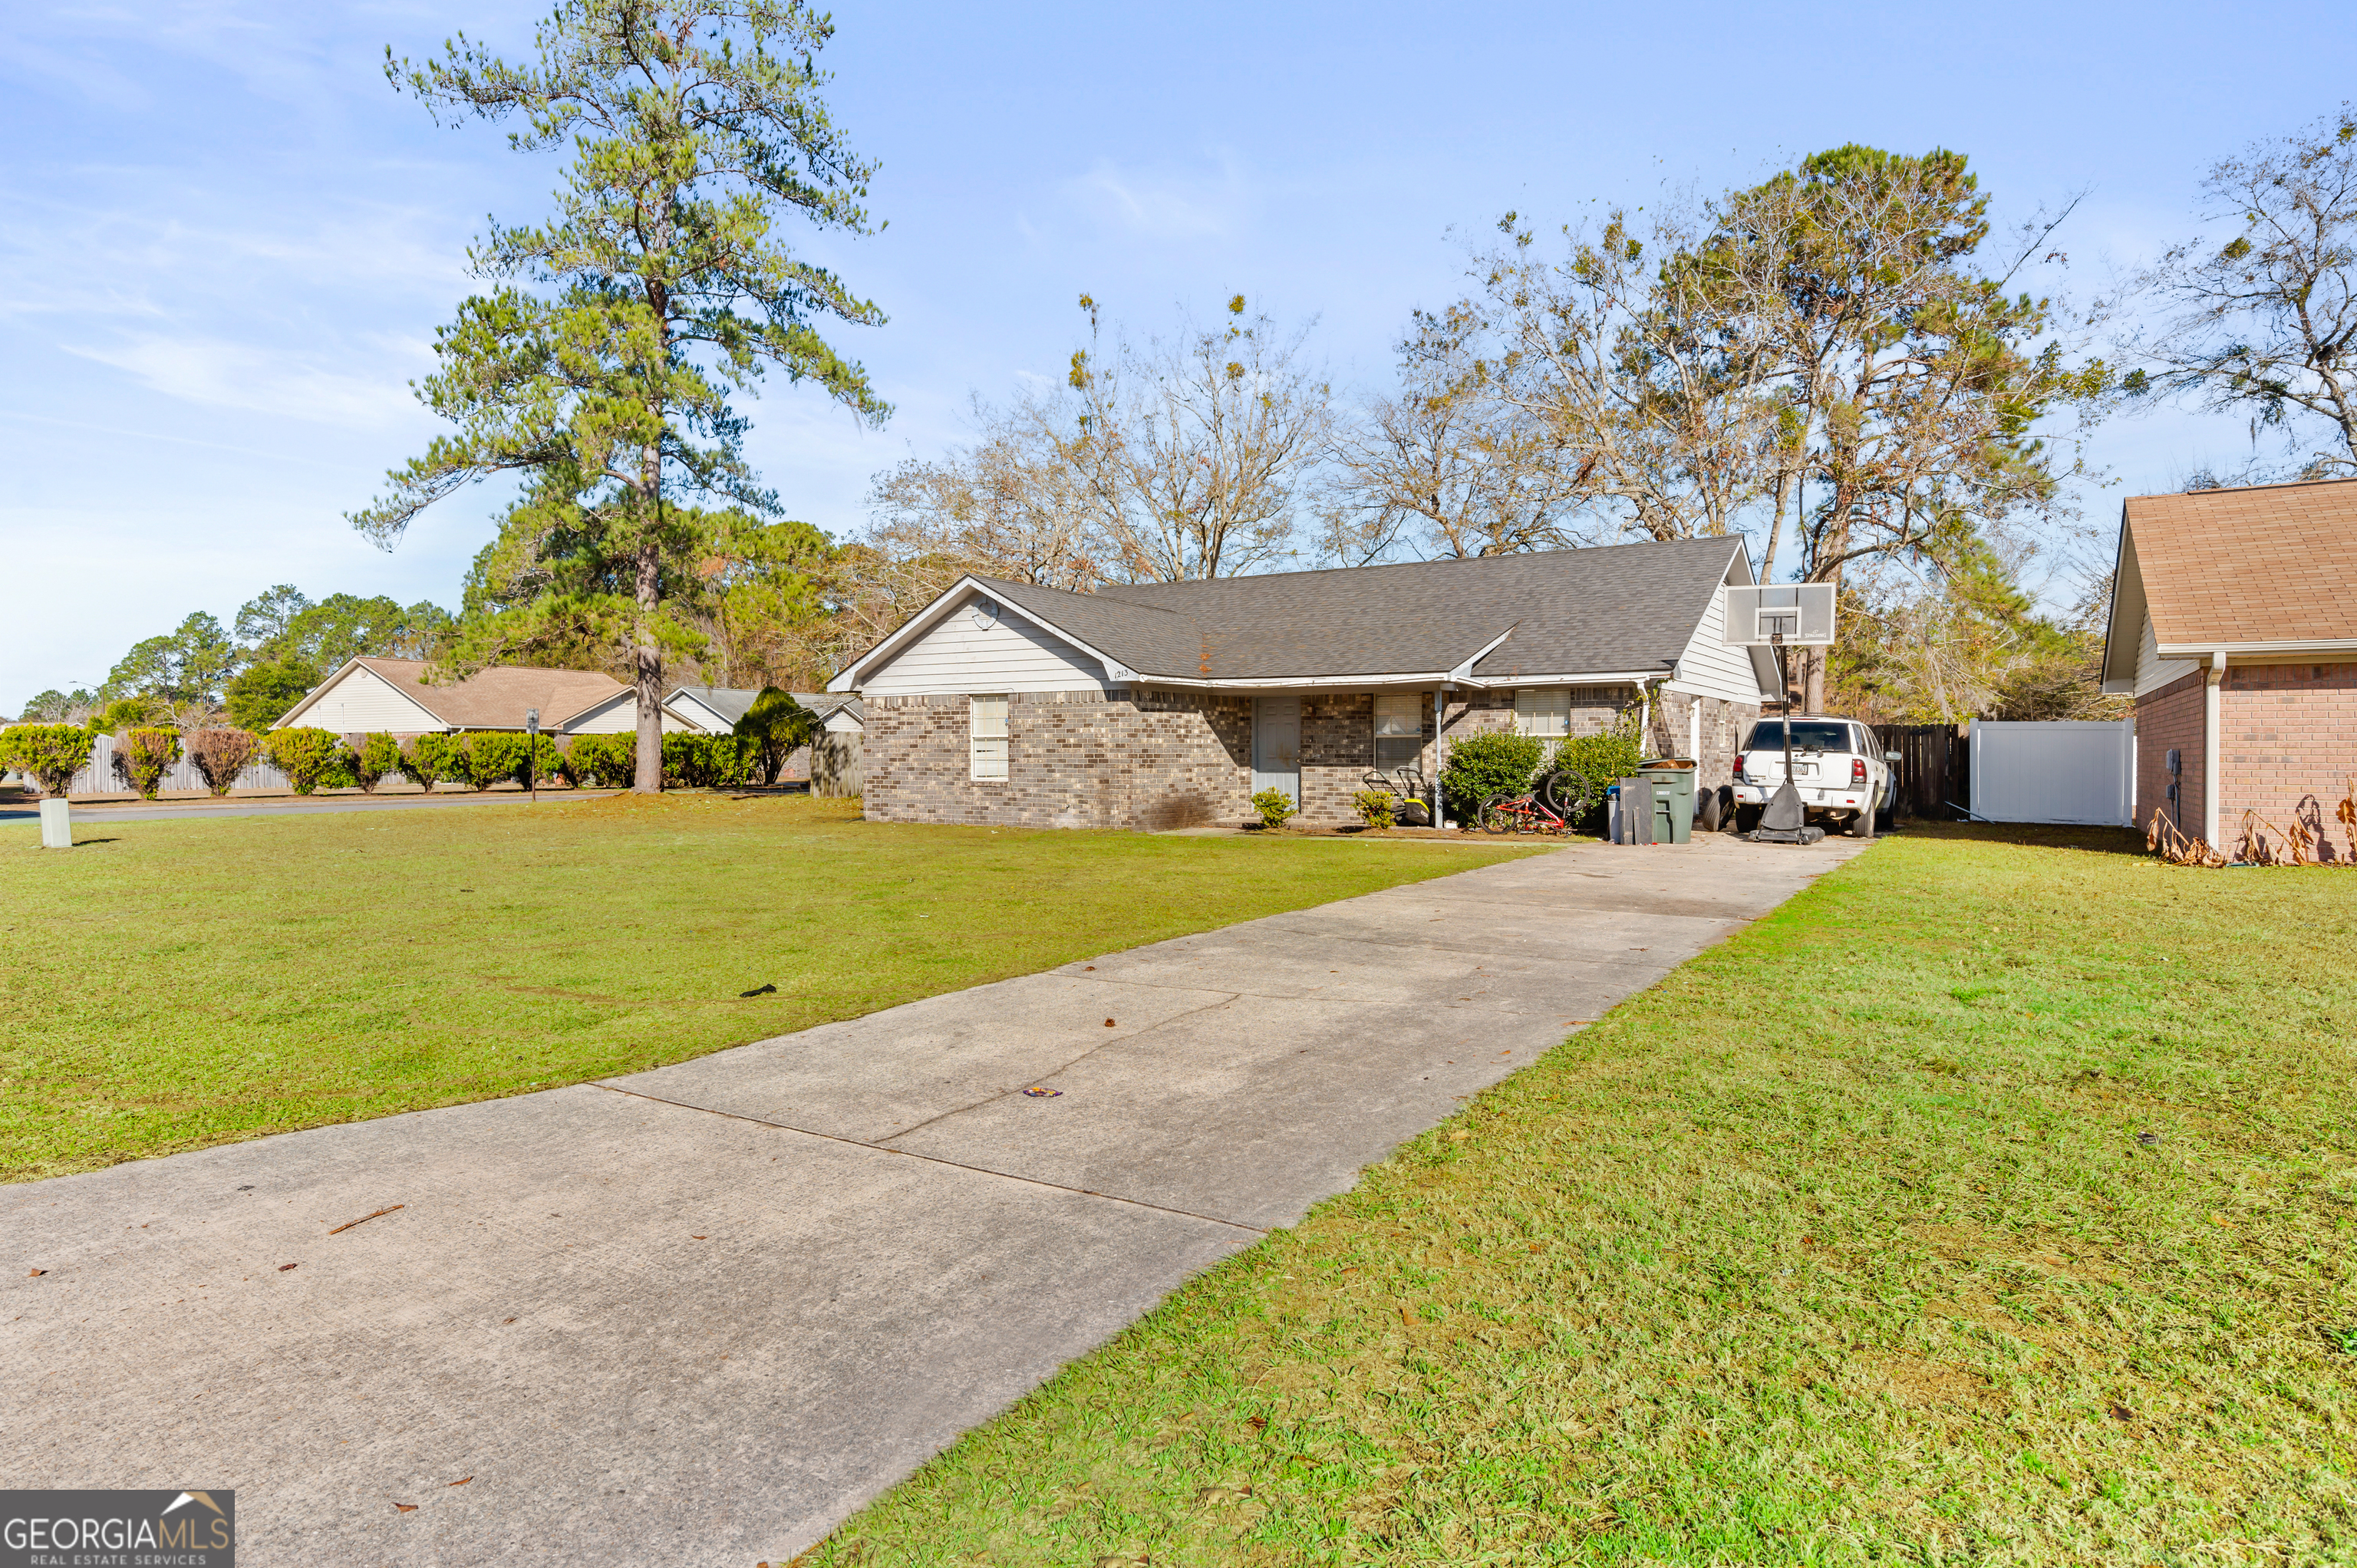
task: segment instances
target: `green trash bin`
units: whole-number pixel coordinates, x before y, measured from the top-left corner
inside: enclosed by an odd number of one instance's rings
[[[1686,843],[1691,842],[1698,768],[1695,759],[1661,758],[1642,763],[1635,775],[1654,785],[1654,843]]]

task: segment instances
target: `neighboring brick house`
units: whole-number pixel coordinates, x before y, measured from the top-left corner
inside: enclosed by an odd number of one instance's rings
[[[1704,788],[1728,783],[1733,755],[1775,681],[1765,652],[1725,644],[1721,586],[1754,580],[1739,540],[1707,540],[1103,588],[1085,595],[974,576],[963,578],[829,684],[865,700],[865,812],[880,821],[1155,829],[1245,820],[1255,790],[1274,787],[1295,798],[1307,822],[1344,822],[1372,768],[1436,774],[1453,741],[1483,730],[1514,730],[1548,738],[1598,732],[1631,708],[1644,714],[1649,753],[1697,757]]]
[[[2232,850],[2248,811],[2287,829],[2303,795],[2317,795],[2335,859],[2354,850],[2332,816],[2357,770],[2357,480],[2335,480],[2132,498],[2125,502],[2103,672],[2105,693],[2136,695],[2136,823],[2146,828],[2156,812],[2168,815],[2185,834]]]

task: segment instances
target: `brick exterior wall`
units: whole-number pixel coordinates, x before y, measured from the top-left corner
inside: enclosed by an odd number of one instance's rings
[[[1008,709],[1008,779],[979,781],[970,777],[969,699],[963,695],[866,697],[864,810],[869,820],[1046,827],[1170,828],[1240,820],[1248,811],[1252,710],[1249,699],[1222,696],[1089,692],[1013,693]]]
[[[876,821],[1055,827],[1163,829],[1249,820],[1254,703],[1251,696],[1116,689],[1110,696],[1097,691],[1012,694],[1008,709],[1008,779],[980,781],[970,778],[969,700],[965,695],[869,696],[864,746],[866,815]],[[1301,822],[1319,825],[1356,821],[1353,800],[1373,764],[1373,697],[1359,693],[1301,696]],[[1704,785],[1727,782],[1733,750],[1757,715],[1757,708],[1701,698],[1705,712]],[[1512,692],[1451,693],[1445,714],[1448,739],[1514,728]],[[1568,727],[1574,736],[1600,733],[1634,693],[1598,689],[1572,706]],[[1687,698],[1665,694],[1655,704],[1656,751],[1684,754]],[[1429,778],[1433,764],[1431,693],[1421,693],[1424,743],[1419,764]]]
[[[1645,748],[1648,756],[1685,757],[1690,745],[1690,711],[1699,703],[1701,710],[1701,739],[1696,786],[1698,793],[1733,784],[1733,759],[1761,714],[1760,703],[1732,703],[1720,699],[1663,692],[1655,699]]]
[[[2252,810],[2287,830],[2301,796],[2314,794],[2321,806],[2325,839],[2336,860],[2350,858],[2349,834],[2333,818],[2357,768],[2357,663],[2229,665],[2221,692],[2220,837],[2229,847],[2239,839],[2245,811]]]
[[[2203,674],[2197,671],[2136,700],[2135,710],[2136,757],[2134,821],[2138,831],[2148,831],[2153,814],[2169,811],[2167,755],[2173,747],[2180,752],[2179,798],[2171,819],[2189,838],[2202,835],[2205,792],[2203,716]]]

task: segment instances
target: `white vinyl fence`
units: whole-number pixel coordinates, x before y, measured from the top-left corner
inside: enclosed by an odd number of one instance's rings
[[[132,788],[113,768],[113,742],[112,736],[99,736],[90,763],[75,775],[68,792],[71,796],[126,792]],[[292,788],[284,773],[262,759],[258,757],[239,774],[234,789],[283,791]],[[192,761],[184,757],[166,771],[160,791],[205,791],[209,787]],[[19,772],[0,773],[0,780],[36,789],[33,782]]]
[[[2003,822],[2133,825],[2136,744],[2133,721],[1975,722],[1969,726],[1971,811],[1975,817]]]

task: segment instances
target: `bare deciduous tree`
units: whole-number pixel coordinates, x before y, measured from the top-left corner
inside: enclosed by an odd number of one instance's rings
[[[2262,429],[2280,429],[2305,478],[2357,473],[2357,105],[2344,103],[2339,113],[2280,141],[2257,145],[2212,166],[2201,185],[2201,218],[2236,231],[2221,245],[2212,234],[2175,246],[2139,282],[2143,291],[2177,312],[2149,343],[2136,345],[2150,364],[2129,377],[2128,389],[2190,393],[2208,410],[2248,412],[2255,444]],[[2301,452],[2303,415],[2324,423],[2324,443]]]
[[[1772,387],[1775,322],[1766,295],[1730,292],[1717,272],[1695,265],[1705,237],[1695,215],[1674,204],[1654,214],[1642,237],[1618,210],[1594,234],[1566,229],[1567,251],[1558,259],[1539,255],[1534,233],[1511,213],[1500,223],[1508,243],[1480,259],[1481,313],[1501,340],[1495,378],[1501,398],[1546,424],[1571,461],[1577,499],[1606,531],[1625,531],[1657,540],[1725,534],[1772,483],[1778,407]]]
[[[870,496],[873,542],[903,558],[936,556],[963,562],[978,574],[1082,592],[1100,579],[1090,476],[1071,460],[1077,437],[1066,408],[1035,394],[1003,411],[975,398],[973,415],[980,439],[937,460],[909,459],[877,477]]]
[[[1069,381],[1079,412],[1063,447],[1063,460],[1086,487],[1105,575],[1131,581],[1173,581],[1242,575],[1270,564],[1291,553],[1301,495],[1325,454],[1331,423],[1331,388],[1303,355],[1307,326],[1287,335],[1238,294],[1228,301],[1225,324],[1135,346],[1117,334],[1106,351],[1095,301],[1082,296],[1092,323],[1092,346],[1074,354]]]
[[[1561,428],[1501,394],[1491,361],[1480,353],[1489,325],[1469,303],[1435,314],[1417,311],[1401,351],[1402,387],[1397,394],[1372,398],[1356,419],[1336,421],[1332,478],[1319,510],[1319,553],[1347,565],[1380,559],[1403,544],[1426,556],[1474,556],[1568,546],[1591,542],[1575,517],[1581,473],[1566,464]]]

